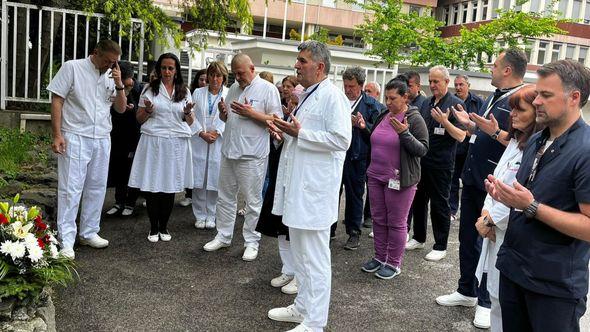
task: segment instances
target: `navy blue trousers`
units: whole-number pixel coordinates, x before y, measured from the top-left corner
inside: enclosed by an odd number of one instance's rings
[[[350,160],[346,159],[344,163],[343,172],[342,183],[344,187],[346,203],[344,221],[346,228],[346,233],[350,235],[353,234],[360,234],[363,217],[363,199],[366,177],[366,159],[356,160]]]

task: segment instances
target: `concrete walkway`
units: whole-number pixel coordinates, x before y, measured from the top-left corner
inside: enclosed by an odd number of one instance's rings
[[[283,331],[293,328],[295,324],[273,322],[266,317],[270,308],[291,304],[295,296],[285,295],[270,286],[270,279],[280,274],[280,261],[275,238],[262,237],[259,258],[253,262],[242,262],[243,242],[241,235],[241,219],[237,224],[236,236],[231,247],[212,253],[203,252],[202,246],[215,236],[215,231],[194,229],[191,209],[176,205],[174,209],[169,228],[173,238],[171,242],[148,243],[146,237],[150,228],[145,208],[138,208],[132,218],[103,218],[101,235],[112,242],[108,249],[98,250],[85,247],[75,248],[80,282],[66,289],[58,289],[55,298],[58,331]],[[339,225],[337,238],[332,244],[332,293],[330,315],[326,331],[482,331],[471,326],[474,308],[448,308],[439,306],[434,302],[435,297],[455,290],[458,277],[458,221],[452,227],[447,258],[438,263],[428,262],[423,259],[427,249],[406,253],[400,276],[388,281],[381,280],[360,270],[361,264],[372,255],[372,240],[364,232],[360,248],[355,251],[346,251],[342,248],[347,238],[343,225]],[[109,207],[113,203],[110,191],[105,206]],[[590,323],[586,321],[582,331],[590,331]],[[431,229],[427,247],[432,245]]]

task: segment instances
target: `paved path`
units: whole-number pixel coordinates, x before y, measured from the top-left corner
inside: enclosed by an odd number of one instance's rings
[[[101,235],[110,240],[111,245],[106,249],[75,248],[80,282],[66,289],[59,289],[55,296],[58,331],[286,331],[295,324],[273,322],[266,317],[269,308],[291,304],[294,297],[283,294],[270,286],[269,281],[280,273],[280,261],[275,238],[262,237],[259,258],[253,262],[242,262],[243,240],[241,236],[241,219],[237,224],[237,235],[231,247],[212,253],[204,252],[201,247],[215,235],[215,231],[194,229],[191,209],[175,206],[169,226],[173,239],[168,243],[149,243],[146,238],[150,226],[145,209],[139,208],[136,215],[130,218],[103,218]],[[347,238],[343,225],[339,225],[337,237],[332,244],[332,295],[328,331],[481,331],[471,326],[474,308],[447,308],[436,305],[434,297],[455,290],[458,276],[458,222],[452,225],[447,259],[437,263],[427,262],[422,258],[428,251],[423,250],[407,253],[400,276],[388,281],[381,280],[360,270],[360,265],[372,255],[372,241],[363,233],[361,248],[355,251],[346,251],[342,249]],[[112,193],[108,194],[106,206],[112,205]],[[590,325],[587,321],[583,331],[590,331]],[[430,230],[428,247],[432,245]]]

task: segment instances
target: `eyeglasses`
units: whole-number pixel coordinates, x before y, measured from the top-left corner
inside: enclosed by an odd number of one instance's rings
[[[170,71],[174,71],[175,69],[175,67],[169,66],[162,66],[160,67],[161,71],[167,70]]]

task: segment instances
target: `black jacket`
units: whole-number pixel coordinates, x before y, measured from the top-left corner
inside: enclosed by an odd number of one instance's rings
[[[367,127],[366,125],[365,131],[370,132],[375,122],[381,111],[385,109],[385,106],[380,103],[372,97],[367,95],[362,91],[362,98],[352,114],[356,115],[359,111],[365,120]],[[352,127],[352,137],[351,144],[346,155],[347,160],[365,160],[369,153],[369,145],[362,139],[361,134],[362,130],[357,127]]]

